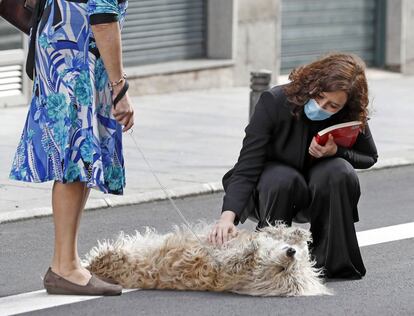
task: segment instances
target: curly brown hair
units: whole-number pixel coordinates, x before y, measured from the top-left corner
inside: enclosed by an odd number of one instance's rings
[[[347,95],[347,101],[343,109],[338,114],[343,121],[352,120],[359,120],[365,125],[368,119],[368,87],[365,72],[365,64],[361,58],[354,54],[342,53],[331,53],[309,64],[294,69],[289,76],[290,83],[284,86],[283,88],[288,100],[293,106],[292,115],[298,117],[302,111],[304,105],[308,100],[317,96],[323,92],[344,91]]]

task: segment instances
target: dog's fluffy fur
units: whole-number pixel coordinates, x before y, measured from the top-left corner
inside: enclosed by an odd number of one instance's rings
[[[116,241],[101,241],[86,256],[84,264],[89,270],[99,276],[112,279],[126,288],[191,290],[208,291],[224,291],[257,296],[279,296],[328,295],[332,292],[321,282],[320,271],[315,268],[308,251],[308,243],[311,237],[309,231],[295,227],[287,227],[279,223],[262,229],[258,233],[240,229],[235,237],[224,246],[212,246],[207,241],[207,236],[212,226],[201,223],[192,227],[204,244],[199,242],[187,228],[175,226],[173,233],[161,234],[149,228],[142,234],[137,231],[135,235],[131,236],[121,233]]]

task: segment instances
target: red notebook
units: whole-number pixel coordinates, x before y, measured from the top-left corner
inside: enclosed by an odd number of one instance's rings
[[[362,125],[362,122],[358,121],[349,121],[351,122],[342,123],[334,125],[319,131],[315,137],[318,144],[325,145],[328,140],[328,135],[331,134],[334,138],[335,143],[340,146],[348,148],[352,147],[356,141]]]

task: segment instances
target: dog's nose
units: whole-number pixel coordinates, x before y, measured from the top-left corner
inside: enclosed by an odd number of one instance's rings
[[[296,252],[297,251],[293,248],[291,247],[287,249],[286,253],[288,257],[293,257]]]

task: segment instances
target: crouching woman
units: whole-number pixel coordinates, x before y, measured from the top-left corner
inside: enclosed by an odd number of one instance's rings
[[[208,236],[211,243],[220,244],[227,241],[236,230],[235,225],[248,219],[256,221],[258,229],[281,220],[291,226],[292,220],[310,222],[313,241],[310,248],[318,267],[322,267],[326,277],[335,278],[361,278],[366,272],[359,248],[354,225],[359,220],[357,206],[360,195],[360,185],[354,168],[363,169],[371,167],[377,160],[377,150],[368,125],[368,90],[364,62],[356,55],[339,53],[329,55],[292,71],[289,77],[290,83],[272,88],[261,95],[249,124],[245,129],[246,133],[237,163],[223,178],[225,193],[221,216]],[[363,125],[355,144],[350,148],[339,147],[331,136],[325,146],[318,145],[314,138],[317,132],[332,125],[358,119]]]

